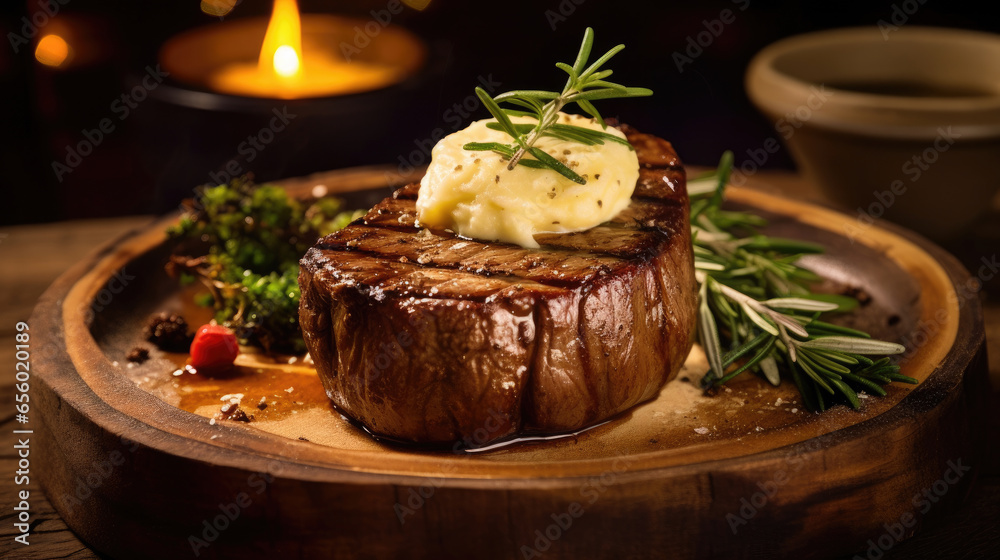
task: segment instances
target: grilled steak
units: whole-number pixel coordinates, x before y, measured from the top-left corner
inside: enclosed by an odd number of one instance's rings
[[[696,294],[684,169],[669,142],[622,126],[638,157],[642,171],[630,206],[610,222],[580,233],[536,235],[541,249],[463,239],[448,232],[415,228],[416,183],[402,188],[351,225],[319,241],[302,259],[300,319],[305,341],[330,398],[341,411],[376,434],[404,441],[479,446],[514,434],[567,432],[594,425],[658,394],[662,385],[676,374],[690,350],[695,324]]]

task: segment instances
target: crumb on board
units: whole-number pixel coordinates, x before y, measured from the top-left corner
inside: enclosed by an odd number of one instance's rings
[[[149,349],[139,346],[138,346],[131,349],[127,355],[126,354],[126,359],[131,363],[141,364],[149,359]]]
[[[219,413],[218,412],[212,420],[228,420],[240,422],[250,422],[255,419],[254,415],[247,415],[245,411],[239,406],[245,394],[239,393],[224,395],[221,399],[225,404],[221,405]]]

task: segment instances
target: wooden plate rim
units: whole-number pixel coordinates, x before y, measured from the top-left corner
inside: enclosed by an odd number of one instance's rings
[[[358,468],[359,457],[372,465],[385,461],[382,453],[336,450],[240,427],[210,426],[208,420],[176,408],[143,391],[122,375],[114,375],[115,369],[103,355],[83,321],[82,307],[70,303],[90,300],[107,277],[99,274],[102,265],[123,254],[137,255],[141,247],[150,248],[150,240],[163,240],[162,228],[177,217],[171,215],[142,230],[126,233],[68,271],[45,293],[34,315],[48,341],[65,340],[65,347],[53,354],[37,375],[70,405],[80,409],[94,424],[112,433],[122,433],[124,425],[141,434],[134,441],[162,452],[198,461],[213,462],[244,470],[262,472],[280,463],[282,476],[304,480],[355,483],[417,484],[428,475],[449,472],[442,485],[461,487],[530,487],[534,478],[545,478],[571,485],[579,484],[579,478],[611,468],[612,458],[539,464],[528,473],[516,472],[497,463],[469,457],[464,471],[447,466],[456,456],[447,455],[438,460],[417,461],[413,471],[383,472]],[[951,322],[942,345],[951,348],[936,358],[934,372],[892,409],[859,423],[828,434],[822,445],[827,449],[846,443],[863,432],[866,424],[877,421],[886,429],[910,421],[918,411],[935,407],[960,381],[968,363],[951,363],[974,355],[984,342],[980,304],[959,306],[954,288],[970,276],[952,256],[914,234],[890,224],[880,223],[863,243],[873,246],[890,238],[925,254],[930,263],[929,277],[947,280]],[[665,451],[629,456],[633,464],[622,480],[686,476],[706,469],[717,470],[780,458],[796,442],[768,451],[707,462],[662,466],[656,460]],[[730,198],[798,218],[811,212],[823,217],[845,219],[843,214],[816,206],[734,187]],[[104,393],[114,397],[116,407],[103,399],[75,371],[82,367],[109,382]],[[130,415],[119,408],[148,411],[153,420],[139,420],[142,415]],[[359,172],[357,168],[325,175],[334,178]],[[974,336],[955,339],[961,325]],[[226,437],[210,440],[220,429]],[[829,224],[811,223],[826,230]],[[228,453],[215,452],[223,447]]]

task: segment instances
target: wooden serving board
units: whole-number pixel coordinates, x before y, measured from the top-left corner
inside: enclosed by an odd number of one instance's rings
[[[789,383],[775,388],[753,375],[742,376],[714,397],[701,394],[696,382],[708,366],[696,346],[678,379],[665,386],[659,397],[605,424],[579,434],[459,453],[411,449],[377,442],[341,418],[324,398],[314,372],[300,364],[273,366],[241,356],[248,376],[206,381],[172,375],[177,357],[157,353],[144,366],[128,366],[123,356],[141,340],[142,325],[156,311],[182,305],[183,293],[161,269],[170,250],[163,231],[175,217],[129,234],[92,255],[61,277],[42,298],[30,323],[36,344],[32,401],[39,417],[32,457],[47,494],[69,526],[94,548],[120,558],[349,558],[613,558],[718,556],[740,558],[845,555],[909,536],[929,518],[960,499],[979,463],[977,421],[985,377],[985,344],[980,306],[966,285],[968,273],[944,251],[899,228],[883,225],[861,228],[850,216],[745,189],[731,188],[731,203],[752,208],[771,220],[768,233],[823,243],[829,252],[803,261],[836,286],[860,289],[872,300],[843,321],[908,346],[902,372],[920,380],[917,386],[891,385],[887,398],[863,398],[860,412],[839,406],[823,414],[807,413]],[[284,183],[292,192],[330,191],[357,205],[369,205],[410,178],[379,167],[327,173]],[[222,395],[244,393],[244,405],[265,396],[269,406],[248,423],[211,420]],[[920,498],[928,488],[935,497],[930,508]]]

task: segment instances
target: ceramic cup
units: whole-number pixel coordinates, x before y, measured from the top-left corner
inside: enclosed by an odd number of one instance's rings
[[[907,26],[899,28],[848,28],[798,35],[770,45],[753,57],[746,76],[747,93],[755,105],[774,122],[802,173],[835,201],[857,215],[857,228],[848,235],[861,235],[876,217],[891,220],[940,240],[958,237],[986,211],[1000,184],[1000,36],[964,30]]]

